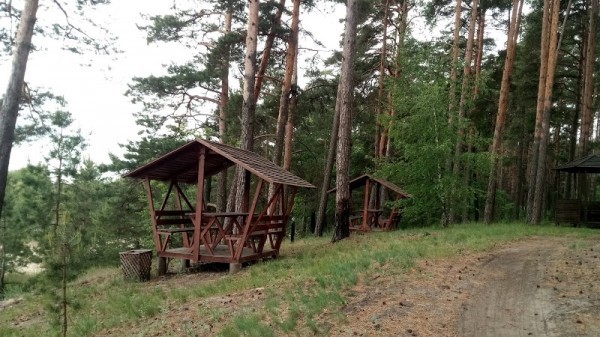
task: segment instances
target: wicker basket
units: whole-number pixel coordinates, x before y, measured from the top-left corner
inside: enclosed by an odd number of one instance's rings
[[[150,274],[152,259],[152,250],[146,249],[138,249],[136,250],[131,250],[120,253],[120,261],[124,276],[127,279],[139,281],[146,281],[150,279]]]

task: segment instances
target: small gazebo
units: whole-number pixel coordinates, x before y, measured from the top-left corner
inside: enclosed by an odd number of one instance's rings
[[[166,273],[168,258],[175,258],[194,263],[203,262],[230,263],[230,270],[239,268],[243,262],[278,256],[298,187],[315,188],[311,184],[254,153],[220,143],[200,139],[196,139],[126,174],[125,177],[144,180],[147,192],[154,239],[157,254],[159,258],[159,274]],[[241,212],[218,212],[214,209],[210,209],[205,190],[206,181],[216,174],[235,166],[245,170],[247,186]],[[269,198],[266,191],[269,184],[274,185],[274,194]],[[155,182],[167,183],[166,191],[157,188]],[[255,192],[250,204],[249,186],[254,185]],[[284,186],[288,187],[285,193]]]
[[[393,201],[410,197],[412,196],[393,183],[386,180],[366,174],[349,181],[349,187],[352,199],[353,192],[364,187],[364,196],[362,209],[354,211],[350,219],[350,230],[365,232],[376,230],[381,230],[386,231],[395,229],[401,218],[401,213],[399,208],[395,206],[388,210],[384,209],[382,199],[382,189],[388,192],[387,200]],[[336,191],[336,187],[327,192],[332,193]],[[372,196],[371,192],[374,192]]]
[[[586,200],[587,191],[579,191],[579,196],[574,198],[562,198],[558,196],[555,207],[555,222],[559,224],[564,223],[578,224],[582,223],[587,224],[596,224],[600,223],[600,202],[590,200]],[[584,179],[587,174],[596,174],[600,173],[600,155],[596,154],[592,154],[559,166],[554,169],[557,173],[557,183],[561,182],[560,177],[561,173],[573,174],[575,178],[575,184],[579,189],[588,190]]]

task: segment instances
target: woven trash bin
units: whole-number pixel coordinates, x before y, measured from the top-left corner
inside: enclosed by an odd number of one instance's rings
[[[139,249],[135,250],[131,250],[119,253],[120,257],[121,266],[125,279],[140,281],[146,281],[150,279],[150,275],[152,259],[152,250],[146,249]]]

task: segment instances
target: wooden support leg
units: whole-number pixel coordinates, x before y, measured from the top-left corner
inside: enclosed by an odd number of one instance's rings
[[[240,271],[242,267],[242,264],[240,263],[230,263],[229,266],[229,272],[230,274],[234,274]]]
[[[183,260],[182,261],[182,272],[186,272],[190,267],[190,261],[189,259],[185,259]]]
[[[158,260],[158,275],[161,276],[166,275],[167,271],[167,258],[165,257],[159,257]]]

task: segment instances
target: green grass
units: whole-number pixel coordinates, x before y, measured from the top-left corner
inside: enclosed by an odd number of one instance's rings
[[[367,281],[375,274],[401,278],[421,258],[434,259],[451,257],[463,253],[487,250],[506,242],[533,236],[569,236],[573,238],[572,249],[584,247],[590,243],[585,238],[600,236],[597,230],[549,226],[530,226],[516,223],[491,225],[467,224],[444,229],[432,228],[357,235],[332,245],[327,238],[308,238],[283,245],[282,256],[276,260],[256,264],[235,275],[204,282],[164,282],[134,283],[123,281],[118,269],[97,269],[89,272],[73,283],[69,290],[81,307],[72,312],[70,336],[89,336],[103,329],[123,329],[120,334],[135,335],[126,333],[130,327],[141,329],[162,329],[160,316],[169,310],[199,299],[241,292],[260,287],[265,289],[266,299],[254,306],[244,306],[234,309],[201,306],[197,309],[200,322],[185,323],[181,328],[181,335],[193,335],[194,324],[219,326],[219,336],[261,336],[326,334],[331,325],[342,324],[343,317],[330,316],[332,321],[324,321],[323,312],[337,312],[347,303],[351,288],[361,280]],[[0,336],[32,336],[51,335],[55,333],[49,323],[48,313],[40,306],[41,296],[28,294],[23,302],[9,309],[0,310]],[[11,323],[25,315],[38,315],[24,327],[15,327]],[[13,291],[12,296],[21,296]],[[143,322],[152,322],[150,327]]]

